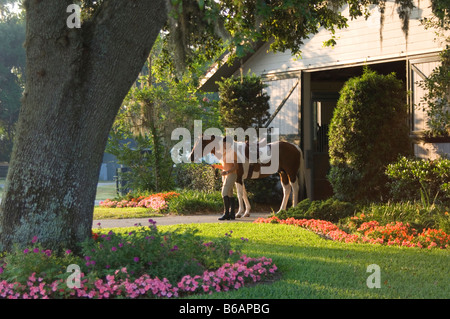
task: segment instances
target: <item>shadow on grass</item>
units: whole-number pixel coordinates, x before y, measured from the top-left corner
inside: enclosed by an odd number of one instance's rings
[[[413,248],[389,247],[370,244],[346,244],[324,239],[309,231],[296,227],[286,225],[232,224],[222,224],[196,225],[201,231],[200,235],[207,238],[216,237],[232,229],[234,241],[239,242],[241,237],[249,238],[243,249],[243,253],[253,256],[265,256],[271,258],[281,272],[281,278],[275,281],[224,293],[218,293],[211,295],[194,296],[193,298],[211,298],[304,299],[374,299],[379,298],[424,299],[448,299],[450,295],[450,278],[447,273],[450,262],[450,250],[432,250]],[[366,268],[373,263],[380,267],[380,288],[368,288],[367,281],[373,273]]]

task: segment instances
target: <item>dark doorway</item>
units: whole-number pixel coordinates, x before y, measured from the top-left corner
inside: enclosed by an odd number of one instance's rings
[[[317,200],[330,198],[333,194],[332,188],[327,178],[330,167],[329,161],[328,142],[328,131],[335,107],[339,98],[339,92],[346,81],[353,77],[362,75],[364,70],[364,66],[357,66],[311,72],[311,97],[312,131],[310,134],[312,149],[308,151],[311,153],[312,167],[312,181],[313,179],[312,199]],[[367,66],[371,69],[381,74],[388,74],[395,72],[398,79],[406,83],[406,65],[406,61],[395,61],[395,62],[372,64]],[[405,85],[405,97],[406,95],[406,84]]]

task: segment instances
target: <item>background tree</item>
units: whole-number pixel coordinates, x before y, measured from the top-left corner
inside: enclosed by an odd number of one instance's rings
[[[222,127],[237,128],[243,128],[244,130],[250,127],[262,127],[265,122],[269,119],[270,115],[269,111],[270,107],[269,101],[270,97],[263,90],[266,86],[258,76],[254,75],[247,75],[240,78],[228,78],[216,83],[219,85],[219,105]]]
[[[446,49],[441,52],[440,56],[441,60],[441,64],[433,70],[429,77],[421,83],[426,92],[424,99],[425,105],[424,109],[427,113],[427,123],[429,128],[426,134],[433,136],[450,136],[450,36],[447,35],[450,28],[450,12],[449,8],[450,4],[449,0],[434,0],[432,3],[433,16],[422,20],[423,25],[427,28],[433,28],[438,36],[437,39],[445,39]]]
[[[199,75],[204,72],[207,55],[201,50],[194,51],[187,68],[181,73],[176,72],[174,65],[174,59],[165,35],[161,33],[154,46],[139,79],[129,92],[112,127],[106,151],[111,154],[115,155],[119,163],[124,165],[131,170],[123,174],[130,190],[136,191],[159,191],[171,189],[174,185],[173,163],[170,159],[172,146],[179,141],[172,141],[172,131],[179,127],[186,127],[192,131],[194,120],[201,120],[204,128],[218,126],[218,118],[217,105],[206,97],[205,93],[199,92],[197,88]]]
[[[0,250],[9,250],[14,243],[27,244],[35,235],[49,249],[57,250],[62,247],[76,249],[78,243],[91,235],[93,209],[99,172],[110,128],[125,96],[137,77],[159,32],[166,21],[166,1],[103,1],[100,7],[91,15],[85,18],[80,29],[69,29],[66,24],[68,15],[66,10],[73,0],[58,0],[36,1],[24,1],[26,12],[26,83],[12,156],[4,193],[0,208]]]
[[[115,0],[83,1],[82,21],[81,28],[69,29],[66,24],[68,15],[66,9],[74,0],[25,0],[26,18],[26,83],[6,185],[0,208],[0,250],[9,250],[14,243],[26,245],[35,235],[49,249],[67,248],[76,249],[77,243],[90,236],[96,187],[104,150],[111,127],[125,97],[138,76],[161,29],[167,26],[178,26],[178,36],[172,41],[186,50],[202,45],[203,39],[197,33],[204,30],[200,35],[214,37],[229,41],[229,47],[240,53],[242,47],[256,40],[274,40],[271,47],[275,50],[291,49],[294,54],[299,52],[303,40],[323,27],[328,30],[345,27],[347,19],[337,9],[348,2],[352,17],[361,16],[371,0],[291,1],[262,1],[202,0],[170,1],[164,0],[142,1]],[[200,19],[189,19],[200,11],[190,11],[197,4],[201,10],[201,23],[208,28],[199,28]]]
[[[16,122],[18,118],[20,107],[20,101],[25,81],[24,77],[25,65],[25,52],[22,45],[25,39],[25,23],[23,17],[10,13],[5,10],[0,10],[2,12],[0,20],[0,116],[0,162],[4,161],[8,162],[12,148]]]

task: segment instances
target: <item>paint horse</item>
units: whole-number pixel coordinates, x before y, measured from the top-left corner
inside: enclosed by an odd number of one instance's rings
[[[236,187],[239,206],[239,210],[235,217],[249,217],[251,207],[248,198],[244,183],[245,179],[258,179],[268,177],[275,173],[279,173],[281,185],[283,190],[283,199],[279,211],[286,209],[289,198],[292,190],[292,206],[297,205],[299,196],[299,190],[303,191],[301,180],[300,172],[302,161],[302,153],[301,149],[292,143],[281,141],[265,144],[260,141],[256,145],[256,154],[257,162],[253,161],[255,152],[248,142],[234,142],[236,151],[239,159],[238,163]],[[202,135],[195,144],[190,155],[191,161],[197,160],[195,154],[201,154],[205,157],[205,148],[207,148],[209,153],[214,154],[222,163],[223,159],[220,156],[220,152],[216,152],[214,147],[209,146],[215,139],[219,139],[218,143],[222,143],[222,147],[225,147],[225,138],[214,136],[209,137]],[[266,146],[271,151],[275,149],[278,156],[272,167],[272,159],[268,158],[263,159],[259,157],[260,153],[267,154],[267,149],[263,150]],[[271,168],[271,172],[262,172],[266,169]]]

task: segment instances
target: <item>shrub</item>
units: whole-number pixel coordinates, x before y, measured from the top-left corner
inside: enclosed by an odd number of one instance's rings
[[[227,78],[217,82],[219,86],[219,93],[220,99],[219,104],[219,108],[221,116],[221,122],[224,127],[235,128],[239,127],[245,129],[252,127],[261,127],[270,117],[269,108],[270,110],[269,97],[263,90],[265,86],[260,77],[253,75],[248,75],[241,78]]]
[[[276,217],[283,219],[289,218],[304,219],[317,219],[324,220],[332,222],[338,222],[339,220],[348,216],[352,216],[355,212],[355,206],[349,202],[345,202],[335,199],[331,198],[326,200],[320,201],[311,201],[310,199],[306,199],[300,202],[297,206],[289,208],[288,210],[280,212]]]
[[[392,198],[395,200],[416,200],[424,196],[430,201],[435,200],[446,201],[450,201],[450,159],[444,158],[433,160],[420,159],[416,158],[401,157],[398,161],[387,166],[386,173],[390,180],[389,186]]]
[[[450,85],[450,74],[449,70],[450,66],[450,46],[447,45],[446,49],[442,51],[440,55],[441,59],[441,64],[433,70],[431,74],[420,84],[426,93],[423,98],[423,102],[425,102],[424,111],[427,111],[427,124],[429,129],[426,132],[427,135],[434,136],[450,136],[450,113],[449,109],[450,105],[449,97]]]
[[[350,79],[343,87],[329,128],[329,147],[331,168],[328,177],[337,198],[345,201],[349,201],[381,198],[386,192],[385,185],[388,179],[384,173],[386,165],[396,160],[399,155],[407,155],[411,153],[412,148],[409,140],[407,122],[407,110],[405,100],[405,90],[402,82],[396,78],[394,73],[387,75],[381,75],[366,68],[362,76]]]
[[[228,252],[233,249],[229,240],[218,240],[207,245],[196,235],[196,231],[189,229],[182,231],[177,230],[166,232],[159,231],[153,224],[148,227],[141,227],[126,234],[122,234],[111,231],[100,236],[95,240],[86,241],[83,245],[83,251],[86,273],[92,273],[99,278],[114,274],[116,270],[126,266],[128,272],[136,278],[144,274],[154,277],[166,278],[171,282],[179,281],[184,275],[197,275],[208,269],[214,269],[226,262],[235,262],[239,257]]]
[[[201,212],[213,211],[217,212],[223,209],[223,203],[221,194],[219,191],[211,192],[204,192],[189,190],[181,191],[179,196],[173,198],[168,204],[168,212],[181,215],[185,214],[189,214]]]
[[[251,258],[241,254],[239,250],[240,245],[249,240],[242,237],[238,244],[231,239],[232,231],[204,243],[196,234],[197,230],[185,228],[161,233],[150,219],[150,227],[139,227],[124,231],[95,233],[92,238],[84,242],[81,254],[77,256],[67,250],[62,257],[44,249],[33,239],[32,246],[23,250],[17,250],[4,256],[5,265],[0,264],[0,298],[15,299],[97,298],[101,299],[124,298],[174,297],[195,293],[209,293],[241,288],[246,284],[260,281],[274,273],[277,269],[270,258]],[[65,271],[68,264],[78,265],[81,269],[79,286],[69,287],[67,280],[71,273]]]
[[[348,243],[362,243],[379,244],[393,246],[397,246],[426,248],[430,249],[435,248],[446,249],[450,247],[450,235],[441,230],[433,229],[426,229],[419,233],[407,223],[398,222],[394,222],[382,225],[375,221],[364,222],[350,233],[342,229],[333,223],[328,221],[313,219],[294,219],[296,218],[279,219],[277,215],[267,218],[258,218],[254,223],[277,223],[301,227],[312,231],[328,239]]]
[[[197,191],[210,192],[222,189],[221,188],[221,180],[220,175],[217,170],[213,168],[209,165],[205,163],[199,164],[195,163],[184,163],[182,164],[178,164],[175,168],[175,183],[178,188],[182,189],[199,190]]]
[[[344,219],[339,222],[341,224],[354,229],[358,228],[362,222],[375,221],[382,225],[395,222],[401,222],[410,224],[413,227],[419,230],[423,230],[429,228],[440,229],[450,234],[450,219],[448,207],[436,205],[430,206],[424,205],[420,202],[415,202],[407,201],[403,202],[374,203],[360,207],[355,215]]]
[[[56,252],[43,248],[36,237],[34,237],[29,247],[22,247],[14,246],[12,253],[7,253],[3,259],[3,266],[0,262],[0,279],[4,279],[10,282],[15,282],[26,283],[26,282],[31,274],[38,277],[44,277],[51,281],[56,279],[63,278],[66,274],[66,269],[69,264],[79,264],[81,259],[68,250],[61,252]]]
[[[149,195],[134,196],[130,193],[122,197],[115,200],[111,200],[107,199],[99,202],[100,206],[111,208],[136,207],[143,207],[148,208],[155,212],[162,212],[166,211],[168,207],[168,203],[170,200],[179,196],[179,194],[175,192],[166,192],[162,193],[158,193]]]
[[[117,270],[126,267],[128,278],[135,279],[145,274],[151,277],[167,278],[170,282],[176,282],[186,275],[196,276],[204,271],[216,269],[228,262],[234,264],[240,257],[240,246],[244,241],[232,244],[231,233],[227,233],[208,242],[204,242],[194,229],[186,228],[167,231],[161,231],[155,226],[156,222],[149,219],[150,226],[135,227],[131,230],[93,233],[93,237],[81,243],[81,252],[77,255],[69,251],[58,253],[43,249],[39,242],[35,239],[30,247],[15,250],[5,256],[0,279],[5,279],[9,282],[13,281],[25,284],[32,272],[37,277],[45,278],[47,282],[68,276],[66,269],[69,264],[77,264],[83,273],[95,278],[104,278],[109,275],[117,275]]]
[[[257,203],[266,204],[278,203],[281,202],[283,196],[281,187],[280,186],[280,181],[278,176],[274,175],[261,179],[247,179],[244,181],[246,190],[248,194],[249,200]]]

